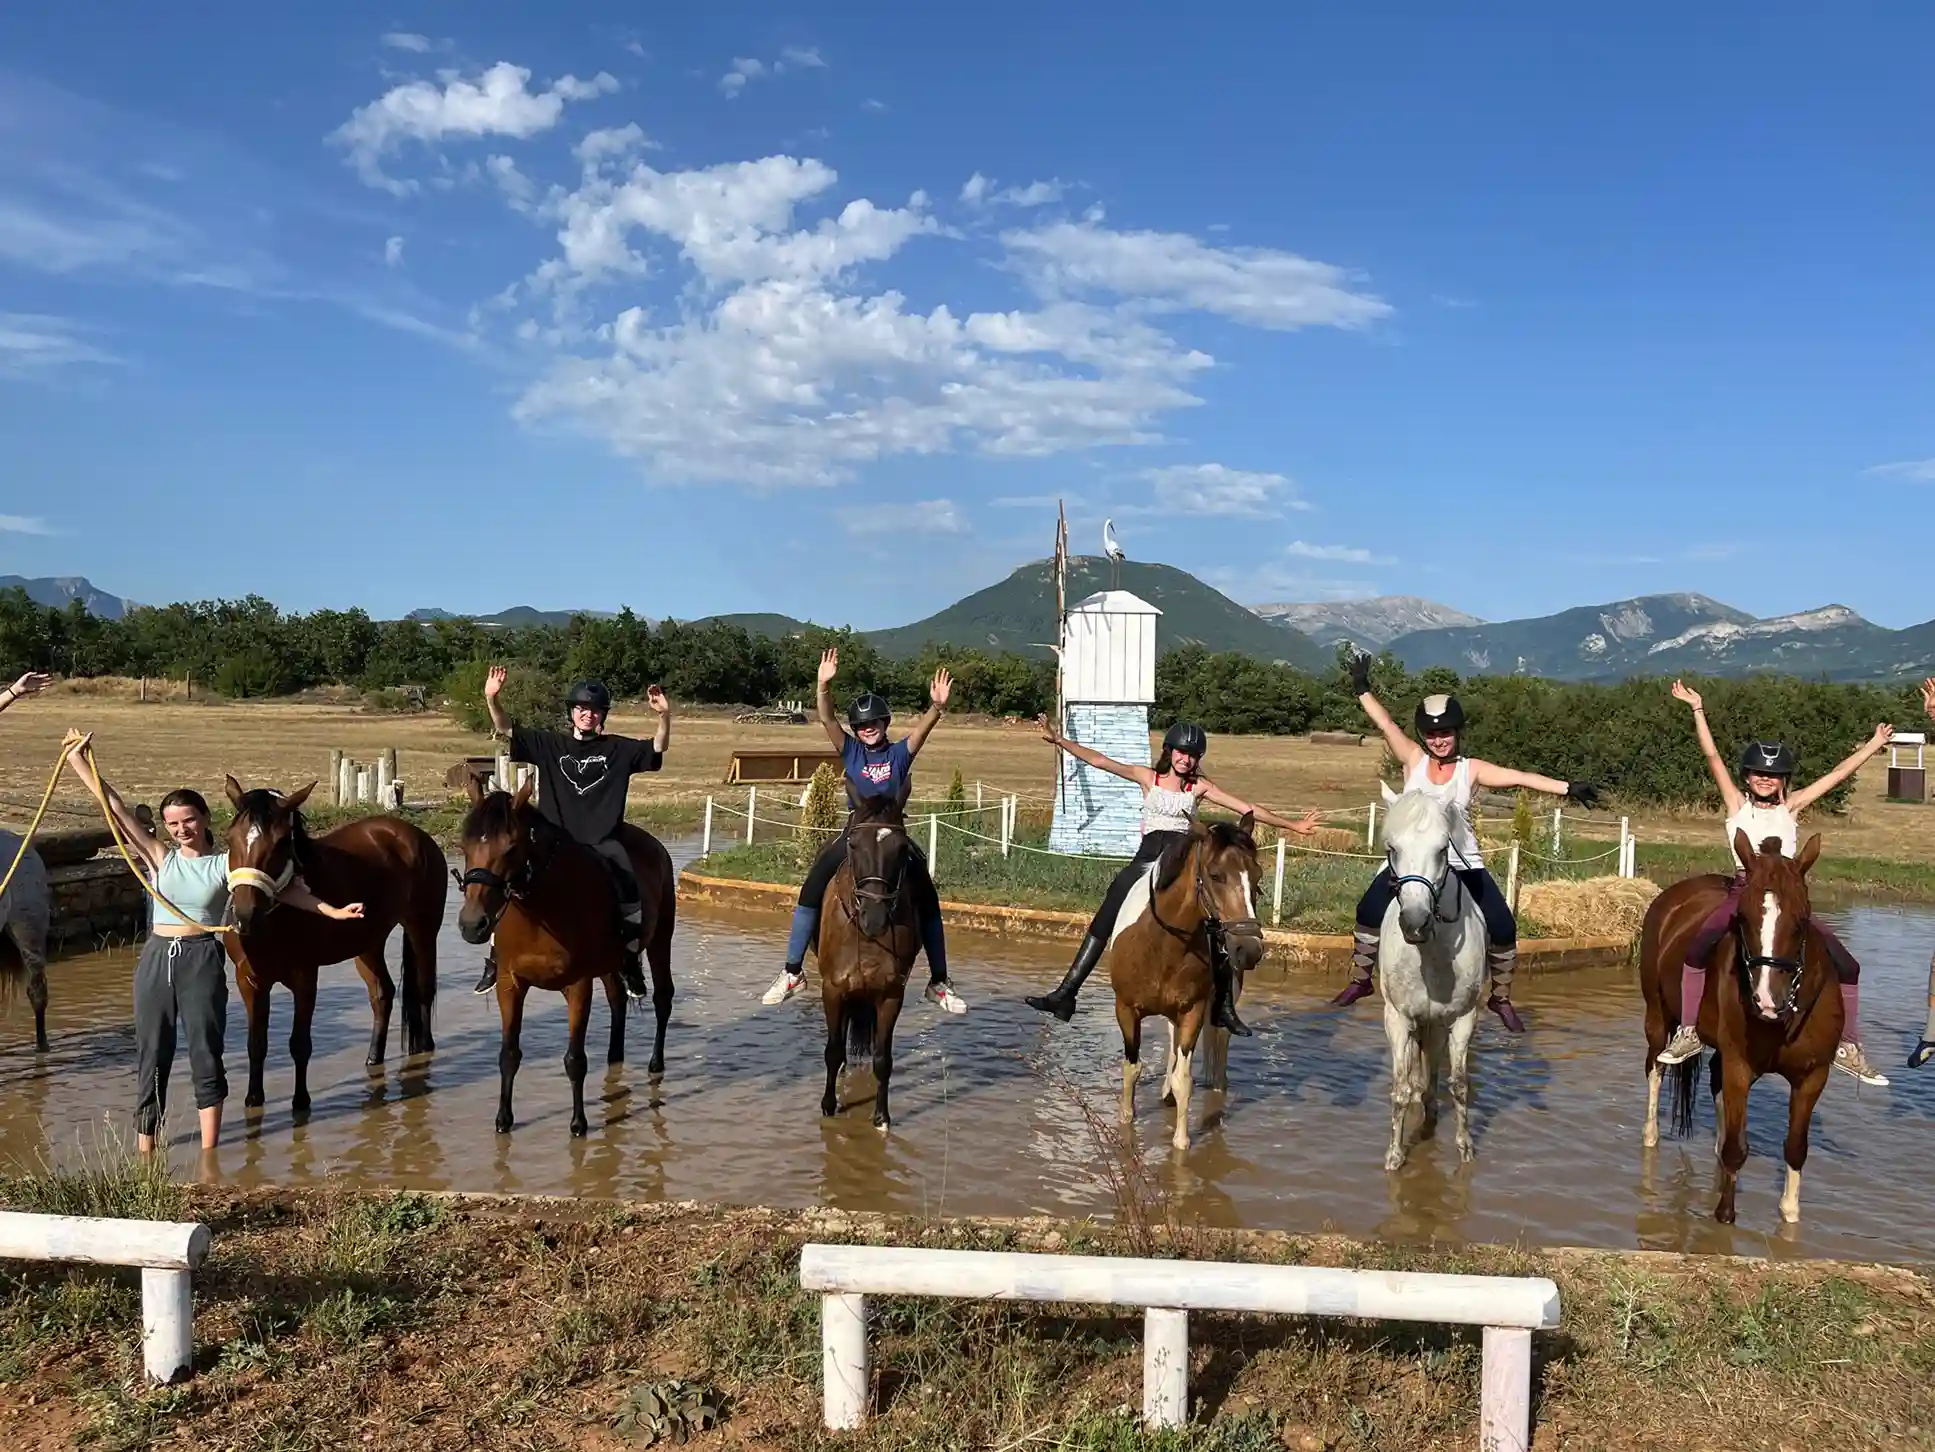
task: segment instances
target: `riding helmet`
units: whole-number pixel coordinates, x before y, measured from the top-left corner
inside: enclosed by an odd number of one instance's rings
[[[1197,723],[1180,721],[1173,724],[1164,735],[1163,748],[1165,752],[1179,752],[1199,760],[1205,755],[1208,743],[1206,732]]]
[[[567,709],[579,706],[587,706],[601,714],[608,714],[611,707],[611,694],[602,682],[594,680],[580,680],[572,686],[566,698]]]
[[[1785,743],[1769,741],[1751,741],[1742,749],[1739,764],[1741,775],[1764,775],[1789,778],[1795,773],[1796,755]]]
[[[1457,732],[1463,729],[1465,722],[1465,713],[1457,697],[1447,694],[1434,694],[1423,698],[1416,709],[1415,724],[1420,735],[1445,731]]]
[[[861,695],[851,703],[848,713],[849,724],[855,729],[871,724],[886,725],[891,719],[891,712],[885,697],[870,691]]]

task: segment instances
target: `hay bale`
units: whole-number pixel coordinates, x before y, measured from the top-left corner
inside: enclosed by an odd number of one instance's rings
[[[1607,876],[1576,880],[1556,880],[1521,884],[1518,905],[1519,914],[1553,935],[1568,937],[1619,935],[1637,936],[1650,903],[1662,890],[1649,879]]]
[[[1312,731],[1307,738],[1312,745],[1338,746],[1361,746],[1368,739],[1358,733],[1339,731]]]

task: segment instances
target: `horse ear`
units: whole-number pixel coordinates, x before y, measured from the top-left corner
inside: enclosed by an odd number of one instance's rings
[[[1820,833],[1815,833],[1805,842],[1795,860],[1799,873],[1804,877],[1817,860],[1821,843]]]
[[[1393,791],[1388,784],[1380,779],[1379,784],[1383,802],[1387,805],[1393,804],[1398,800],[1399,794]]]
[[[292,811],[299,809],[311,794],[318,783],[313,779],[310,783],[285,797],[282,803]]]
[[[465,792],[468,799],[473,806],[480,806],[485,799],[484,780],[472,772],[466,772],[465,777]]]
[[[245,795],[243,787],[231,773],[225,776],[225,792],[232,805],[239,808]]]
[[[1241,817],[1238,824],[1240,830],[1245,836],[1254,837],[1255,815],[1253,811],[1246,811]]]
[[[1736,828],[1733,841],[1734,848],[1738,858],[1743,867],[1751,863],[1757,854],[1744,829]]]
[[[513,801],[514,809],[521,811],[529,804],[533,791],[535,781],[534,777],[528,777],[518,786]]]

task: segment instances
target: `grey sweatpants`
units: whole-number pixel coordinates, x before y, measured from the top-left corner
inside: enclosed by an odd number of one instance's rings
[[[135,1117],[138,1134],[156,1135],[166,1104],[168,1082],[179,1036],[186,1041],[197,1110],[213,1107],[225,1101],[228,1090],[223,1063],[227,999],[227,955],[215,936],[171,938],[150,934],[139,957],[134,980],[134,1020],[139,1090]]]

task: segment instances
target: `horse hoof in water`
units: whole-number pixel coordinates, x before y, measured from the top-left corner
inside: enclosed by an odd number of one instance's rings
[[[833,1118],[837,1116],[839,1108],[836,1096],[829,1094],[821,1101],[821,1113],[824,1118]]]
[[[291,1105],[292,1115],[297,1118],[306,1118],[311,1112],[311,1100],[306,1094],[292,1099]]]
[[[495,1118],[495,1132],[499,1134],[507,1134],[511,1132],[513,1125],[512,1117],[507,1113],[500,1112]]]
[[[874,1127],[884,1135],[891,1129],[891,1117],[875,1114],[873,1121]]]
[[[1462,1137],[1457,1142],[1457,1147],[1461,1162],[1470,1163],[1475,1160],[1475,1147],[1472,1141],[1467,1137]]]
[[[649,1076],[662,1077],[665,1069],[665,1063],[662,1055],[655,1055],[648,1063],[647,1070]],[[621,1054],[614,1062],[623,1062]]]
[[[583,1118],[574,1118],[570,1125],[569,1132],[572,1138],[585,1138],[588,1133],[588,1121]]]
[[[1387,1152],[1384,1162],[1384,1166],[1387,1172],[1394,1172],[1402,1168],[1407,1157],[1405,1151],[1400,1148],[1394,1148]]]
[[[264,1108],[265,1096],[262,1092],[245,1095],[244,1102],[244,1109],[258,1111]]]

